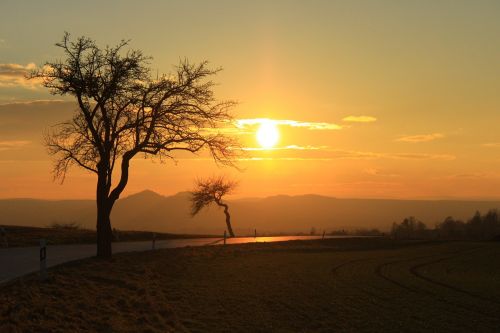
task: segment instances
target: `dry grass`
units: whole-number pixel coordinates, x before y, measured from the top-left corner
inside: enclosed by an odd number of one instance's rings
[[[481,332],[495,331],[500,325],[500,261],[500,243],[439,242],[395,242],[384,239],[333,239],[320,241],[298,241],[270,244],[252,244],[175,249],[116,255],[112,262],[90,259],[60,266],[49,271],[51,279],[41,284],[34,275],[16,281],[0,289],[0,332],[24,332],[39,331],[56,332],[81,331],[114,332],[327,332],[335,331],[398,332],[444,331]]]
[[[34,246],[38,246],[40,238],[46,239],[48,245],[65,244],[88,244],[95,243],[96,239],[96,231],[74,227],[66,227],[63,225],[60,227],[49,227],[45,228],[39,227],[12,226],[0,225],[5,231],[9,247]],[[120,230],[115,233],[114,242],[140,241],[151,240],[153,236],[153,232],[147,231],[124,231]],[[190,238],[213,237],[202,235],[187,235],[163,233],[155,233],[156,240],[184,238]],[[4,240],[0,236],[0,247],[4,246]]]

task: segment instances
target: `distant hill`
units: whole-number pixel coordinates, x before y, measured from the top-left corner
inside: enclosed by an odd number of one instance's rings
[[[234,228],[237,234],[252,234],[255,228],[260,233],[308,232],[313,226],[317,231],[345,229],[350,230],[358,228],[378,228],[384,231],[388,230],[393,222],[400,222],[404,217],[415,216],[431,227],[450,215],[456,218],[467,219],[477,210],[484,212],[493,208],[500,208],[500,202],[493,201],[419,200],[355,199],[340,199],[316,195],[307,195],[295,196],[279,195],[271,197],[233,200],[229,202]],[[116,204],[112,214],[113,227],[124,230],[149,230],[161,232],[180,233],[221,234],[224,229],[224,215],[217,207],[213,207],[193,218],[189,216],[189,193],[182,192],[172,196],[163,196],[151,191],[145,191],[120,199]],[[29,199],[0,199],[0,225],[47,226],[55,222],[60,223],[74,222],[88,228],[95,228],[95,202],[91,200],[72,200],[52,201]]]

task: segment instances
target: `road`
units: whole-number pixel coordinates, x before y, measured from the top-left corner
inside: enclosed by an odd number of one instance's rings
[[[39,247],[18,247],[0,249],[0,284],[10,280],[39,270]],[[96,251],[96,244],[71,244],[69,245],[55,245],[47,246],[46,255],[47,267],[50,267],[67,262],[94,256]],[[217,238],[197,238],[193,239],[156,240],[155,249],[166,248],[174,248],[190,246],[217,245],[223,243],[223,239]],[[258,242],[272,242],[294,240],[318,239],[322,236],[278,236],[276,237],[245,237],[231,238],[227,239],[227,244],[236,244]],[[141,251],[152,250],[152,241],[140,241],[138,242],[125,242],[113,243],[113,253]]]

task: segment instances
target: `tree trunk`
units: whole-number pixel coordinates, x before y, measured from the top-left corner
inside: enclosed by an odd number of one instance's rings
[[[98,203],[97,226],[96,225],[97,233],[97,257],[102,258],[111,258],[112,254],[112,230],[110,220],[110,211],[105,203]]]
[[[118,200],[128,181],[129,172],[129,161],[136,153],[132,151],[124,154],[121,165],[121,176],[118,185],[110,192],[110,184],[107,176],[109,171],[105,169],[98,171],[97,198],[97,257],[102,258],[111,258],[112,254],[112,242],[113,236],[110,218],[111,211],[116,201]]]
[[[98,178],[96,194],[97,216],[96,230],[97,232],[97,257],[102,258],[111,258],[112,254],[112,232],[110,220],[111,207],[109,206],[107,179],[107,175],[106,171],[101,169],[98,174]]]
[[[219,206],[224,207],[224,212],[226,219],[227,230],[228,230],[230,237],[235,237],[235,235],[232,229],[231,223],[230,220],[230,215],[228,211],[228,205],[221,202],[217,202],[217,203]]]

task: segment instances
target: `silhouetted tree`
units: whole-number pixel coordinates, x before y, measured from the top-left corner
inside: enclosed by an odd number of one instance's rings
[[[473,239],[480,239],[484,240],[493,239],[500,235],[500,222],[499,215],[497,210],[489,210],[485,215],[481,215],[480,212],[476,212],[474,216],[467,222],[466,226],[467,236]]]
[[[197,180],[195,189],[191,193],[191,202],[192,204],[191,215],[194,216],[200,212],[203,208],[208,206],[213,203],[217,204],[219,207],[223,207],[226,220],[226,224],[230,237],[235,237],[231,224],[228,205],[221,200],[225,195],[229,194],[236,188],[237,184],[236,182],[226,179],[222,176],[219,177],[215,177]]]
[[[436,225],[435,230],[438,238],[443,239],[463,239],[465,236],[465,223],[459,220],[455,220],[452,216],[448,216],[444,221]]]
[[[415,217],[411,216],[412,217],[405,218],[400,224],[394,223],[392,227],[391,234],[394,238],[401,239],[418,239],[426,237],[426,227],[424,223],[416,219]]]
[[[481,215],[479,211],[476,211],[472,218],[467,221],[466,228],[467,236],[470,238],[474,239],[478,239],[482,238],[482,219]]]
[[[500,223],[498,211],[496,209],[492,209],[487,212],[482,218],[483,224],[482,222],[483,229],[482,239],[492,239],[499,235],[500,233]]]
[[[131,159],[138,155],[172,159],[175,151],[186,151],[195,153],[207,148],[216,162],[230,164],[235,150],[229,149],[233,144],[232,139],[219,133],[216,129],[222,123],[227,124],[231,118],[228,112],[234,102],[218,101],[213,96],[213,82],[206,80],[220,70],[208,69],[206,61],[195,66],[183,60],[172,75],[164,75],[156,79],[152,79],[147,57],[137,50],[124,50],[128,42],[123,41],[114,47],[99,48],[94,41],[86,37],[80,37],[72,42],[67,32],[61,42],[56,44],[64,53],[63,60],[46,63],[44,67],[31,73],[31,78],[41,78],[44,86],[50,89],[52,94],[73,96],[79,105],[72,119],[55,127],[45,138],[50,153],[56,156],[54,175],[63,181],[69,166],[77,165],[97,175],[96,201],[97,205],[97,257],[110,257],[112,253],[111,247],[112,233],[110,214],[114,204],[126,186],[129,178],[129,167]],[[119,179],[113,182],[116,163],[120,165]]]

